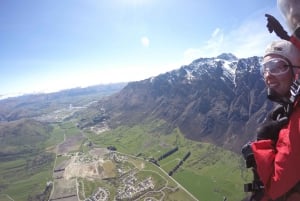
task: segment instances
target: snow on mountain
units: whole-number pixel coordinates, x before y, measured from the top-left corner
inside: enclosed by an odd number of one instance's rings
[[[189,65],[185,65],[177,69],[142,81],[129,83],[125,88],[105,102],[99,103],[109,110],[112,126],[116,126],[113,122],[125,122],[131,124],[137,123],[144,119],[151,118],[163,119],[169,123],[170,127],[178,127],[185,135],[188,138],[196,140],[207,140],[234,149],[244,143],[253,133],[253,128],[258,122],[264,118],[265,112],[271,107],[270,103],[266,102],[266,88],[259,71],[261,58],[256,56],[248,58],[238,58],[231,54],[222,54],[217,57],[209,58],[200,58],[194,61]]]
[[[235,86],[235,79],[237,66],[239,59],[233,55],[231,54],[223,54],[219,56],[214,58],[202,58],[195,60],[189,65],[185,65],[180,68],[167,73],[161,75],[167,76],[168,82],[171,83],[179,78],[183,76],[187,82],[188,83],[196,79],[200,79],[202,75],[210,75],[216,72],[217,70],[217,73],[222,72],[222,75],[220,75],[221,79],[226,79],[230,80]],[[152,77],[150,80],[152,82],[158,77]]]

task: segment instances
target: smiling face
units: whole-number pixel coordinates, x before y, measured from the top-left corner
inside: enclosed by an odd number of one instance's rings
[[[296,28],[300,26],[300,1],[298,0],[277,0],[277,4],[285,19],[289,28],[292,32],[296,30]]]
[[[290,67],[290,69],[284,72],[285,73],[277,74],[277,75],[272,73],[268,71],[265,71],[263,74],[264,79],[267,87],[273,90],[279,95],[284,97],[289,95],[290,87],[292,83],[293,79],[293,74]],[[280,56],[276,55],[271,55],[264,57],[264,58],[263,62],[266,63],[271,60],[275,58],[280,58]]]

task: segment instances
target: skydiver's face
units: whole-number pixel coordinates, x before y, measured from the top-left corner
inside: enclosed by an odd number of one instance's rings
[[[298,0],[277,0],[277,3],[278,7],[281,11],[284,16],[288,26],[291,31],[294,32],[298,26],[299,28],[300,26],[300,1]]]
[[[273,90],[278,94],[283,97],[285,97],[289,95],[290,85],[291,87],[292,81],[293,76],[292,78],[291,68],[287,68],[285,71],[284,69],[282,73],[273,73],[269,70],[264,71],[263,76],[267,87]],[[276,55],[272,55],[264,57],[263,62],[263,63],[267,63],[273,59],[276,58],[280,58],[280,56]],[[275,72],[276,69],[274,68],[282,68],[284,64],[285,63],[281,62],[275,64],[278,65],[272,68],[274,71]],[[276,71],[276,72],[280,70],[280,69]]]

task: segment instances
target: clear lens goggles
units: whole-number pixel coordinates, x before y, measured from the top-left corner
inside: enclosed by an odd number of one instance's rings
[[[284,74],[288,72],[290,68],[291,64],[286,60],[281,58],[273,58],[269,60],[263,63],[262,62],[261,72],[263,76],[265,76],[267,72],[272,75],[276,76]]]

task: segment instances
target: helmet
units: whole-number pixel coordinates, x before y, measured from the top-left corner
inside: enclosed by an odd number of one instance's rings
[[[277,5],[283,16],[284,17],[288,27],[289,27],[290,31],[294,32],[299,26],[300,28],[300,1],[298,0],[277,0]]]
[[[265,53],[264,57],[271,55],[278,55],[280,56],[289,62],[294,66],[299,66],[300,64],[300,50],[290,42],[285,40],[281,40],[279,41],[275,41],[268,45],[265,51]],[[272,101],[279,102],[277,103],[284,104],[288,104],[294,101],[294,96],[292,96],[288,98],[280,95],[274,90],[268,87],[267,92],[267,97]],[[290,72],[292,72],[293,80],[297,79],[293,71]]]
[[[265,57],[271,54],[274,55],[279,55],[290,61],[292,65],[299,66],[300,66],[300,50],[290,42],[285,40],[280,40],[278,41],[274,41],[270,44],[267,47],[265,51],[264,57]]]

